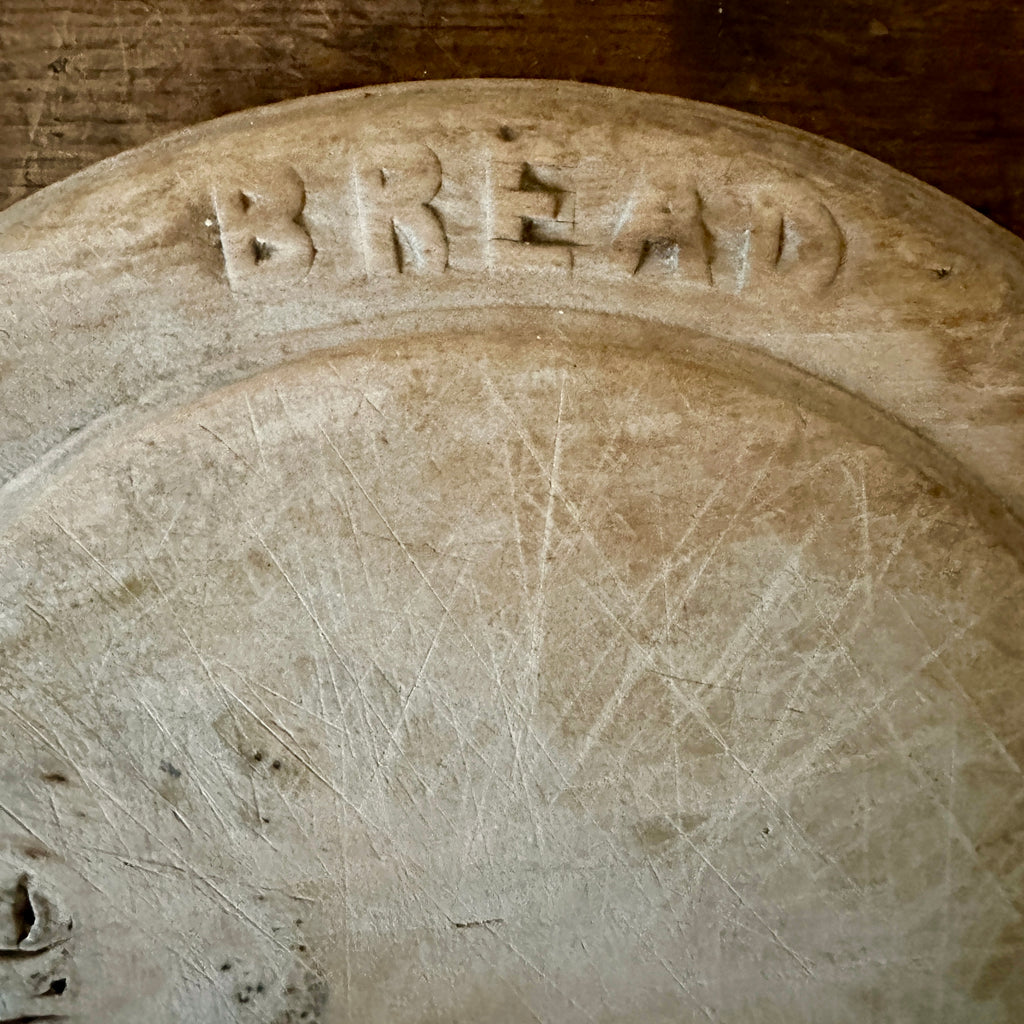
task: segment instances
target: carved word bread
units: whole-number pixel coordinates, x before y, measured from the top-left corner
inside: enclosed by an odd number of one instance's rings
[[[0,214],[0,1019],[222,1024],[516,1022],[1019,1021],[1024,1013],[1024,256],[1021,243],[955,202],[862,156],[775,124],[683,101],[555,82],[420,83],[325,96],[233,116],[124,154]]]
[[[559,164],[537,163],[529,137],[519,143],[507,125],[497,135],[503,142],[484,141],[473,162],[460,161],[458,154],[444,166],[435,150],[425,143],[371,147],[340,163],[336,180],[320,186],[316,229],[304,217],[307,201],[305,182],[290,165],[249,175],[237,184],[218,183],[213,194],[228,280],[234,289],[254,291],[296,284],[308,274],[320,251],[329,249],[343,283],[378,275],[504,268],[552,272],[588,279],[657,275],[660,286],[683,289],[719,287],[734,293],[759,284],[816,293],[833,284],[845,259],[845,237],[828,207],[811,186],[793,181],[788,188],[765,187],[743,198],[712,181],[699,187],[662,168],[609,168],[605,162],[570,153],[549,155]],[[487,173],[478,175],[481,160]]]

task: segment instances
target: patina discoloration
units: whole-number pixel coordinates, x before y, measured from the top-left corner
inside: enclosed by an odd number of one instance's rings
[[[229,123],[136,156],[6,215],[0,263],[20,317],[5,337],[4,486],[0,498],[0,1021],[53,1017],[84,1021],[337,1022],[891,1020],[1014,1022],[1024,1005],[1022,787],[1024,587],[1019,507],[1024,451],[1014,335],[1022,269],[1016,245],[946,201],[832,146],[706,108],[578,88],[496,84],[428,87],[322,100]]]

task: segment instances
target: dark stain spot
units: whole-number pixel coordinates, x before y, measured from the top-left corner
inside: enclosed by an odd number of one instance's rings
[[[313,1024],[323,1020],[328,1005],[329,989],[325,981],[311,972],[306,972],[302,985],[290,984],[284,989],[290,1005],[273,1020],[272,1024],[296,1024],[301,1021]]]
[[[61,784],[65,784],[69,782],[68,777],[62,772],[56,771],[58,772],[46,772],[41,775],[42,780],[50,783]]]
[[[633,829],[640,844],[648,853],[665,850],[670,844],[681,836],[692,832],[706,821],[706,816],[702,814],[678,812],[640,820]]]
[[[160,770],[176,779],[181,777],[182,771],[166,760],[162,760],[159,765]]]
[[[267,242],[260,239],[254,238],[252,242],[255,263],[259,264],[269,259],[274,251],[271,245]]]
[[[950,275],[953,269],[949,267],[940,267],[938,268],[933,268],[932,271],[936,278],[943,279]]]
[[[273,561],[267,556],[266,552],[259,548],[255,548],[248,551],[246,557],[248,562],[253,568],[266,571],[276,571]]]
[[[502,141],[509,142],[516,140],[519,136],[519,132],[507,125],[503,125],[498,128],[497,135]]]
[[[273,770],[280,770],[282,766],[282,762],[278,759],[276,759],[272,762],[271,766]]]
[[[151,588],[151,585],[146,581],[138,577],[131,577],[122,582],[122,587],[133,596],[137,598]]]
[[[56,59],[49,64],[48,67],[51,72],[58,75],[65,73],[70,59],[67,57],[63,56]]]
[[[264,756],[263,752],[259,750],[253,752],[252,759],[257,762],[261,762]]]
[[[225,962],[221,964],[220,969],[222,972],[226,972],[232,970],[232,964],[229,962]]]
[[[648,850],[660,847],[679,837],[679,831],[668,819],[653,819],[638,823],[634,828],[641,845]]]
[[[250,1002],[254,996],[263,993],[264,987],[262,983],[258,983],[254,985],[249,984],[239,988],[236,992],[235,997],[238,1002],[242,1004],[246,1004]]]
[[[999,935],[993,937],[990,943],[990,954],[988,960],[976,978],[971,993],[974,998],[982,1002],[997,1001],[1007,1008],[1024,1006],[1020,999],[1024,996],[1024,955],[1021,951],[1024,946],[1024,919],[1018,918],[1004,927]]]

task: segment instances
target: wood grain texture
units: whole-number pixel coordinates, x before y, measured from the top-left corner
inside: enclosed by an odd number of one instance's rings
[[[361,88],[246,112],[92,168],[0,215],[0,512],[0,1024],[59,1018],[69,1024],[693,1024],[707,1022],[1020,1024],[1024,999],[1024,243],[946,196],[827,140],[722,108],[585,84],[476,80]]]
[[[402,80],[494,76],[572,79],[677,95],[735,107],[818,133],[873,155],[958,197],[1019,234],[1024,232],[1024,169],[1019,156],[1024,128],[1024,10],[1003,0],[893,0],[793,3],[788,0],[619,0],[597,3],[580,0],[258,0],[4,0],[0,7],[0,208],[103,158],[178,128],[246,107],[334,89]]]

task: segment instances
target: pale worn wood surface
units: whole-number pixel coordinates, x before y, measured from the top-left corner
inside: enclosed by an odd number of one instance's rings
[[[258,104],[362,84],[431,78],[491,76],[563,78],[666,93],[733,106],[821,134],[876,156],[969,203],[1016,233],[1024,233],[1024,169],[1020,157],[1024,120],[1024,11],[1006,0],[791,3],[786,0],[620,0],[598,3],[563,0],[430,2],[426,0],[191,0],[4,0],[0,5],[0,207],[96,161],[177,128]]]
[[[0,215],[0,497],[0,1024],[59,1018],[73,1024],[706,1024],[1018,1024],[1024,1014],[1024,244],[945,196],[826,141],[715,107],[570,83],[450,82],[363,89],[242,114],[97,167]]]

